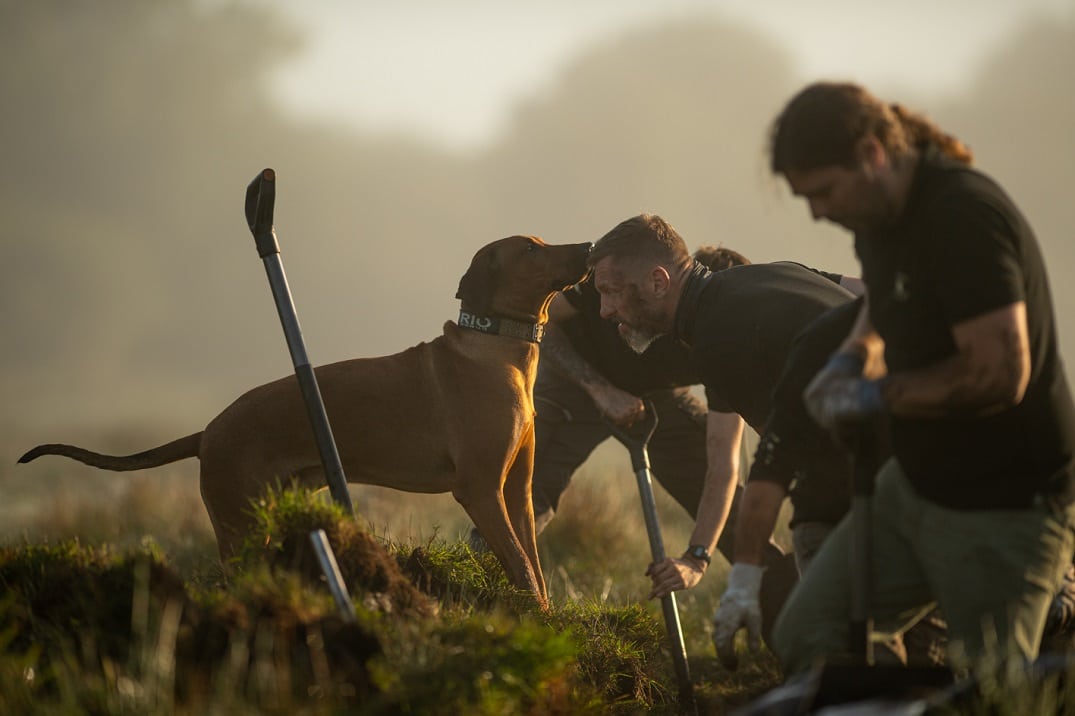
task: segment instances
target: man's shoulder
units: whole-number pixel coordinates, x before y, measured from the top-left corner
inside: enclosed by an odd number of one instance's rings
[[[935,159],[927,164],[922,179],[924,191],[923,208],[931,212],[937,212],[943,215],[949,215],[957,211],[971,211],[984,208],[1006,212],[1014,209],[1014,203],[1001,185],[990,175],[975,167],[955,161]]]
[[[799,262],[791,260],[779,260],[770,262],[762,262],[736,266],[717,273],[715,276],[723,280],[746,281],[760,277],[773,275],[774,276],[816,275],[819,271]]]
[[[998,250],[1009,251],[1013,247],[1035,241],[1033,231],[1022,212],[1005,190],[989,175],[965,165],[939,167],[929,182],[916,209],[912,209],[911,221],[905,226],[909,237],[922,251],[933,252],[941,245],[960,252],[960,257],[964,257],[966,252],[982,253],[990,243],[982,239],[990,236]]]
[[[714,295],[739,296],[747,300],[753,300],[759,297],[802,296],[803,292],[826,294],[842,297],[849,295],[839,284],[839,275],[810,267],[794,261],[777,261],[768,263],[758,263],[734,267],[716,274],[706,292]]]
[[[783,261],[766,264],[753,264],[726,270],[716,275],[699,302],[692,348],[710,357],[720,354],[737,355],[755,350],[762,344],[773,343],[786,344],[810,322],[827,311],[852,301],[853,295],[838,284],[814,270],[796,262]]]

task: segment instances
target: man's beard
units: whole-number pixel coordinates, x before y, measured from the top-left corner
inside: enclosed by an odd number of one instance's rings
[[[629,315],[636,317],[632,326],[622,322],[618,325],[618,330],[621,337],[636,355],[644,353],[662,333],[660,329],[659,315],[653,307],[646,304],[641,297],[637,286],[632,285],[627,288],[627,302]]]
[[[632,351],[638,354],[642,354],[662,335],[658,333],[650,333],[642,330],[636,329],[621,323],[618,327],[619,333],[621,337]]]

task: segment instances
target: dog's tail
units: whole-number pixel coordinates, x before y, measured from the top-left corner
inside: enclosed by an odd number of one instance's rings
[[[131,471],[155,467],[187,458],[198,456],[202,433],[198,432],[146,451],[128,456],[115,456],[100,454],[71,445],[61,444],[46,444],[37,446],[19,458],[18,463],[27,463],[43,455],[57,455],[67,457],[97,468],[118,471]]]

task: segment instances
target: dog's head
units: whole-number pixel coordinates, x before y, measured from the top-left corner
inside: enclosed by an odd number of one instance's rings
[[[531,236],[513,236],[490,243],[476,253],[468,270],[461,279],[456,297],[462,300],[462,309],[476,314],[509,318],[520,321],[542,323],[547,319],[547,306],[554,294],[581,281],[588,272],[585,260],[593,244],[548,245],[539,238]]]

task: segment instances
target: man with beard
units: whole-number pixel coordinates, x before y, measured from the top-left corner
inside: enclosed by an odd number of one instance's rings
[[[740,445],[746,424],[763,434],[776,385],[795,336],[817,316],[852,299],[852,294],[821,274],[796,263],[753,264],[715,273],[692,261],[681,236],[659,216],[644,213],[621,222],[597,242],[590,258],[594,285],[600,295],[600,316],[617,324],[620,335],[640,353],[665,334],[687,345],[689,362],[705,389],[707,464],[693,530],[687,551],[680,557],[670,557],[647,568],[652,581],[651,599],[696,585],[707,568],[712,550],[724,531],[738,483]]]
[[[816,420],[835,434],[885,415],[892,454],[876,475],[870,530],[873,558],[872,618],[880,632],[900,633],[937,604],[948,622],[950,654],[959,667],[1014,657],[1013,664],[1035,658],[1050,602],[1075,551],[1075,410],[1058,353],[1052,302],[1040,249],[1027,220],[995,181],[971,167],[969,150],[929,120],[848,83],[816,83],[799,92],[777,116],[771,137],[771,166],[810,207],[813,218],[830,220],[852,231],[869,296],[853,331],[806,390],[805,403]],[[779,619],[774,642],[788,674],[845,650],[849,616],[851,523],[845,519],[828,538]]]
[[[599,316],[600,299],[590,279],[555,297],[550,306],[534,393],[537,406],[535,463],[533,483],[535,522],[539,533],[552,518],[575,471],[601,442],[613,435],[612,426],[628,428],[643,416],[643,400],[652,402],[659,419],[648,447],[654,475],[663,488],[693,517],[699,501],[705,466],[705,406],[689,389],[700,381],[688,362],[686,348],[669,336],[658,340],[643,353],[636,353],[620,337],[614,325]],[[750,263],[744,256],[728,248],[705,246],[695,251],[694,260],[715,271]]]

